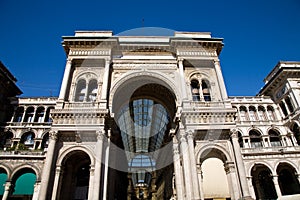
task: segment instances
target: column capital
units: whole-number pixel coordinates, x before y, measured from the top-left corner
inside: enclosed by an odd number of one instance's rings
[[[178,143],[173,143],[173,151],[174,155],[179,155],[180,154],[179,150]]]
[[[178,138],[180,142],[180,143],[188,141],[187,140],[185,134],[181,134],[181,132],[178,136]]]
[[[70,64],[72,63],[73,59],[74,58],[67,58],[67,63]]]
[[[181,57],[177,59],[179,63],[180,61],[182,63],[184,60],[184,58],[181,58]]]
[[[188,140],[191,139],[193,140],[194,138],[194,131],[193,130],[189,130],[185,133],[187,134],[187,138]]]
[[[214,60],[214,64],[219,64],[220,62],[220,60],[217,56],[216,58],[214,58],[213,62]]]
[[[9,191],[11,187],[13,184],[10,182],[6,182],[4,185],[4,187],[5,191]]]
[[[56,130],[50,130],[49,133],[49,139],[55,140],[55,142],[58,138],[58,131]]]
[[[235,168],[235,166],[233,162],[226,162],[225,164],[224,162],[224,167],[226,174],[233,172]]]
[[[97,141],[100,141],[104,139],[105,135],[105,130],[103,129],[99,130],[97,130],[96,133],[97,137]]]
[[[230,134],[231,138],[238,138],[238,130],[235,128],[234,128],[230,129],[231,136]]]

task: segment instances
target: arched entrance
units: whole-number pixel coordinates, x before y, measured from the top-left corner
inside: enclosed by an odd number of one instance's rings
[[[88,199],[88,193],[90,173],[90,167],[91,161],[89,156],[84,152],[79,150],[75,150],[66,155],[66,156],[62,163],[62,169],[63,171],[62,176],[60,182],[60,186],[59,190],[60,190],[58,199],[68,199],[83,200]]]
[[[5,169],[1,168],[0,169],[0,197],[2,197],[4,193],[4,186],[7,180],[7,173]]]
[[[169,145],[170,149],[167,147],[171,140],[169,133],[176,110],[175,95],[169,89],[162,85],[152,82],[150,83],[142,84],[138,87],[125,87],[114,96],[115,99],[113,105],[113,111],[115,114],[115,121],[118,127],[124,149],[128,167],[127,197],[123,199],[170,199],[172,196],[172,183],[173,173],[172,156],[167,156],[165,151],[171,150],[173,145]],[[128,94],[129,97],[123,95]],[[164,146],[164,150],[161,150]]]
[[[277,168],[277,170],[278,180],[282,195],[288,195],[299,194],[300,192],[300,185],[297,177],[296,176],[296,171],[290,164],[284,163],[280,163]]]
[[[230,190],[229,185],[232,181],[232,176],[230,175],[231,171],[228,167],[228,160],[225,154],[221,150],[214,148],[209,148],[204,151],[201,155],[200,161],[201,165],[202,179],[203,194],[205,199],[230,199],[232,193]]]
[[[9,199],[20,199],[27,200],[32,199],[34,191],[34,187],[36,180],[36,175],[33,169],[28,168],[24,168],[20,170],[13,176],[12,181],[12,185],[14,186],[11,190],[11,194]]]
[[[251,170],[252,182],[254,189],[256,197],[256,199],[277,199],[277,195],[273,180],[273,178],[271,170],[266,166],[262,164],[255,164]]]

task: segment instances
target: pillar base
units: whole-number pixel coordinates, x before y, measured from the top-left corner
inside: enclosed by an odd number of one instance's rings
[[[242,197],[242,200],[255,200],[250,196],[245,196],[247,197]]]

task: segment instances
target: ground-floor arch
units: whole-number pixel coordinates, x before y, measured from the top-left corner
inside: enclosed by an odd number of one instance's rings
[[[296,172],[295,168],[290,165],[291,164],[285,163],[280,163],[278,166],[276,171],[278,176],[278,181],[282,195],[287,195],[300,194],[300,186]]]
[[[200,167],[201,175],[199,179],[202,183],[201,184],[201,192],[204,199],[238,199],[240,195],[239,190],[239,185],[237,177],[237,174],[234,162],[231,160],[230,155],[224,148],[218,145],[211,146],[207,145],[200,149],[198,156],[198,160]]]
[[[23,168],[21,169],[20,169],[13,175],[11,183],[12,183],[12,187],[9,189],[11,190],[10,192],[9,199],[20,199],[27,200],[32,199],[34,193],[34,189],[37,178],[36,174],[34,170],[30,168]]]
[[[277,199],[277,194],[273,180],[273,175],[271,171],[266,165],[260,164],[255,164],[252,168],[251,170],[252,182],[253,185],[256,198],[257,199]]]
[[[4,187],[5,184],[7,180],[8,176],[6,170],[2,168],[0,168],[0,197],[2,197],[4,193],[5,188]]]
[[[63,172],[60,176],[59,186],[58,190],[57,199],[74,199],[79,200],[84,199],[88,199],[89,182],[90,176],[90,166],[91,162],[90,158],[86,152],[78,150],[76,150],[67,154],[63,160],[61,168]]]

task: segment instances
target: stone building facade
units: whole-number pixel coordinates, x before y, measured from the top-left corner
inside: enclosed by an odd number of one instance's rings
[[[115,36],[109,31],[77,31],[74,36],[64,36],[62,44],[67,55],[67,59],[59,97],[17,98],[9,104],[15,108],[11,118],[1,125],[0,181],[3,186],[0,191],[3,199],[98,199],[159,199],[176,199],[180,200],[205,199],[300,199],[300,131],[299,127],[300,91],[300,62],[279,62],[265,80],[265,85],[255,97],[228,97],[221,69],[219,56],[223,46],[223,38],[213,38],[208,32],[176,32],[173,37],[157,36]]]

